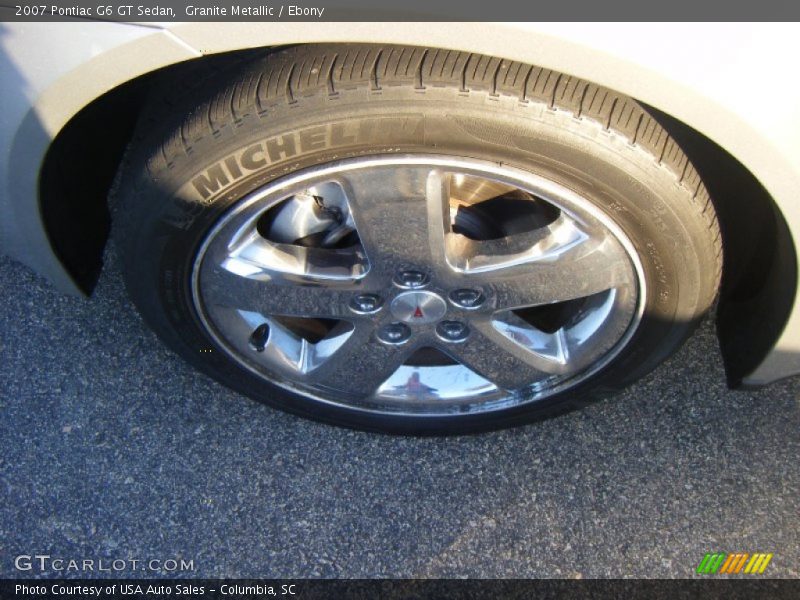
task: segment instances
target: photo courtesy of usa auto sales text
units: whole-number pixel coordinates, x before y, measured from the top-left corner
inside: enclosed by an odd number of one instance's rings
[[[217,594],[217,588],[187,584],[168,585],[132,584],[86,585],[57,583],[50,585],[37,585],[15,584],[15,593],[16,597],[27,596],[33,597],[46,595],[53,596],[78,597],[98,597],[106,595],[139,596],[143,595],[172,596],[191,596],[202,595],[208,592]],[[266,585],[254,585],[224,584],[219,586],[219,594],[223,596],[251,595],[264,596],[293,596],[298,593],[296,584]]]

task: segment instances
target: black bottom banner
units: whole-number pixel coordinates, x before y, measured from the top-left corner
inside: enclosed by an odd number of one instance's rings
[[[103,579],[86,580],[70,579],[0,580],[0,599],[96,599],[100,600],[127,599],[144,599],[153,600],[182,598],[191,600],[284,598],[294,600],[333,598],[340,599],[474,599],[482,598],[524,599],[620,598],[664,599],[699,598],[742,599],[763,598],[777,599],[800,598],[800,580],[738,579],[668,580],[430,580],[231,580],[191,579],[125,580]]]

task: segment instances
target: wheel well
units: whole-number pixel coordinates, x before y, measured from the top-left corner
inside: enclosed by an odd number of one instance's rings
[[[717,331],[729,386],[740,387],[743,378],[752,372],[765,358],[783,330],[794,304],[797,286],[797,255],[788,226],[771,196],[750,171],[720,146],[687,125],[656,109],[646,106],[649,111],[679,144],[695,167],[707,188],[719,220],[723,246],[723,271],[716,319]]]
[[[134,134],[138,118],[150,90],[168,82],[183,81],[211,69],[219,69],[228,63],[240,60],[248,53],[266,52],[262,49],[225,53],[174,64],[138,77],[100,96],[75,115],[59,132],[48,148],[39,176],[39,200],[43,223],[54,251],[79,288],[88,295],[92,292],[100,274],[104,249],[110,233],[109,194],[126,149]]]
[[[679,144],[697,169],[710,194],[720,222],[723,243],[724,263],[717,317],[717,329],[729,384],[735,386],[764,359],[783,328],[793,305],[797,282],[796,254],[787,225],[769,194],[746,167],[715,143],[687,125],[652,107],[645,107]],[[109,235],[110,219],[107,198],[126,148],[133,135],[138,115],[150,89],[167,81],[173,82],[241,58],[246,53],[262,53],[271,49],[262,48],[215,55],[179,63],[142,76],[112,90],[95,100],[73,117],[54,139],[45,157],[39,180],[39,201],[46,230],[56,254],[83,291],[90,295],[100,274],[104,248]]]
[[[145,75],[114,89],[93,101],[72,118],[59,133],[48,148],[39,176],[39,200],[43,223],[54,251],[77,285],[88,295],[92,292],[100,273],[104,248],[110,232],[110,220],[107,197],[128,142],[132,137],[139,110],[143,103],[148,81],[152,81],[152,75]]]

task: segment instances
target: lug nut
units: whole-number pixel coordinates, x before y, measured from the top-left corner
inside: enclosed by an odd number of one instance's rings
[[[377,336],[380,341],[386,344],[397,345],[404,343],[410,338],[411,332],[410,328],[403,323],[391,323],[380,328],[377,333]]]
[[[469,334],[469,329],[465,323],[458,321],[441,321],[437,326],[436,331],[438,336],[442,339],[449,342],[460,342],[465,340]]]
[[[351,299],[350,304],[350,308],[355,312],[361,314],[368,314],[376,312],[381,308],[383,301],[380,297],[374,294],[360,294]]]
[[[256,328],[250,336],[249,341],[251,348],[258,352],[263,352],[268,342],[270,331],[270,326],[266,323],[264,323]]]
[[[483,293],[477,289],[469,289],[465,288],[455,290],[450,293],[449,297],[452,303],[457,306],[464,309],[469,310],[475,309],[481,306],[485,300]]]
[[[396,283],[401,287],[411,289],[422,288],[429,282],[429,278],[427,274],[420,271],[412,270],[405,270],[398,273],[396,277]]]

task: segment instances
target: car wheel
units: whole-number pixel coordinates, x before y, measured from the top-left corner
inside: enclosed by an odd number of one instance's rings
[[[587,82],[533,66],[467,53],[393,46],[327,45],[298,47],[248,58],[185,85],[155,88],[123,171],[113,220],[127,289],[147,322],[175,351],[212,377],[256,399],[295,414],[347,426],[397,433],[461,433],[516,425],[578,407],[647,373],[681,344],[713,302],[721,273],[720,231],[705,188],[684,153],[637,102]]]

